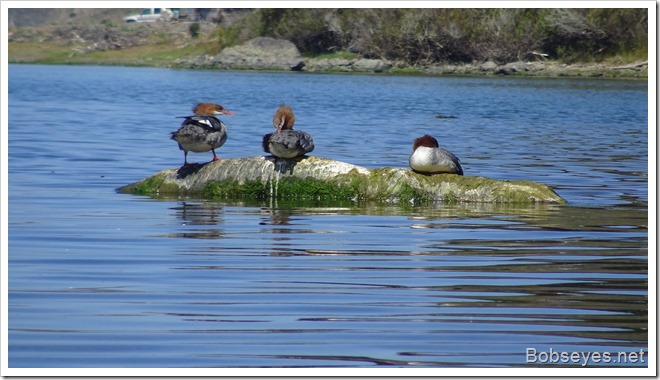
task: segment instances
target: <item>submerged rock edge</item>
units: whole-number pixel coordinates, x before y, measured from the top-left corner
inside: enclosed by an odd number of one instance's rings
[[[167,169],[134,183],[118,188],[117,192],[158,197],[171,196],[190,196],[207,198],[302,199],[372,201],[380,201],[389,203],[408,202],[440,202],[511,203],[520,204],[543,203],[563,204],[567,202],[546,184],[528,181],[498,180],[489,178],[449,174],[427,175],[416,173],[408,169],[387,167],[371,169],[335,160],[313,156],[306,156],[293,159],[279,159],[269,155],[227,159],[203,164],[194,164],[177,169]]]

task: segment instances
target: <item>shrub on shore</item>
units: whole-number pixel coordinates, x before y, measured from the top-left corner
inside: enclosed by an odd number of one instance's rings
[[[642,59],[647,56],[648,18],[647,9],[579,9],[575,8],[547,9],[511,9],[303,9],[258,9],[243,20],[229,27],[219,26],[219,34],[233,37],[231,41],[222,40],[225,46],[246,41],[251,38],[265,36],[287,39],[293,42],[304,55],[315,55],[340,51],[346,51],[368,58],[383,58],[415,65],[441,62],[458,63],[489,60],[507,62],[528,58],[532,55],[543,54],[550,58],[568,61],[596,61],[617,56],[624,56],[630,59]]]

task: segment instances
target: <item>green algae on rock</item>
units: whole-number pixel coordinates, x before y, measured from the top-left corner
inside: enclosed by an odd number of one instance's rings
[[[176,169],[168,169],[135,183],[119,188],[119,192],[153,196],[188,196],[208,198],[301,199],[338,200],[361,200],[391,202],[471,202],[494,203],[550,203],[561,204],[566,202],[547,185],[528,181],[513,181],[449,174],[423,175],[404,168],[386,168],[370,169],[335,160],[313,156],[290,159],[280,159],[270,156],[255,156],[220,160],[203,164],[192,164]]]

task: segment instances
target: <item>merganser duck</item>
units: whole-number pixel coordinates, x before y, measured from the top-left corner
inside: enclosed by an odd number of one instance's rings
[[[283,104],[276,110],[273,120],[273,124],[278,133],[271,133],[264,135],[262,142],[262,146],[265,152],[281,158],[292,158],[304,155],[314,150],[314,145],[312,137],[307,133],[302,131],[292,130],[296,119],[291,108]]]
[[[413,152],[409,159],[409,165],[413,171],[425,174],[450,173],[463,175],[463,170],[460,164],[460,160],[455,155],[443,148],[439,146],[438,141],[433,137],[427,134],[414,140],[413,147]]]
[[[214,103],[198,103],[193,109],[194,115],[184,117],[185,119],[178,130],[171,133],[171,139],[177,141],[180,149],[184,151],[184,166],[188,165],[187,158],[188,151],[197,152],[205,152],[211,150],[213,154],[212,162],[218,160],[215,150],[223,145],[227,139],[227,126],[214,116],[217,115],[235,115],[235,113],[226,109],[222,106]]]

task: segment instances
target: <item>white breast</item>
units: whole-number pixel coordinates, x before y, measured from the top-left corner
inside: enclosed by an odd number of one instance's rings
[[[419,172],[430,173],[453,173],[458,172],[458,162],[454,160],[451,154],[440,148],[418,147],[410,157],[409,164],[412,169]]]

